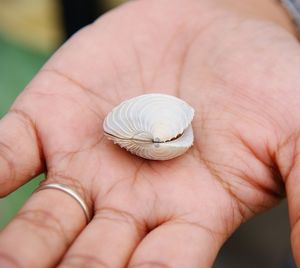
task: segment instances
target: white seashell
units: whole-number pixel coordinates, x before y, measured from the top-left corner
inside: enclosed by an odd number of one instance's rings
[[[194,109],[185,102],[173,96],[162,94],[145,94],[125,101],[114,108],[105,118],[103,126],[105,135],[115,143],[134,154],[147,159],[158,160],[166,160],[174,158],[183,154],[193,145],[193,132],[191,124],[194,114]]]

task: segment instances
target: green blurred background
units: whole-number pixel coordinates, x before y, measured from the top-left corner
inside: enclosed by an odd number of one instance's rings
[[[54,51],[64,40],[66,35],[63,25],[62,13],[60,9],[59,0],[16,0],[12,1],[0,0],[0,117],[4,115],[14,100]],[[277,208],[257,217],[241,227],[229,240],[222,249],[213,268],[222,268],[226,267],[235,268],[291,268],[295,267],[292,261],[289,240],[289,226],[286,202],[282,202]],[[41,176],[22,187],[7,197],[0,200],[0,232],[35,189],[42,177]],[[105,0],[105,4],[107,8],[120,4],[123,0]],[[81,1],[70,0],[69,5]]]

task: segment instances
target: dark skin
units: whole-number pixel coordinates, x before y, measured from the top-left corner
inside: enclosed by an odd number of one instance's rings
[[[17,216],[0,234],[0,267],[6,267],[157,267],[211,267],[221,246],[240,224],[275,205],[287,194],[292,226],[292,243],[296,261],[300,265],[299,215],[300,211],[299,155],[300,89],[300,48],[289,24],[281,17],[277,20],[270,16],[265,19],[259,14],[221,7],[217,8],[218,2],[196,1],[166,1],[134,1],[108,14],[78,33],[59,50],[41,70],[16,101],[9,112],[0,122],[0,193],[5,196],[41,172],[47,172],[46,183],[57,182],[68,184],[84,196],[93,212],[93,220],[87,225],[81,208],[66,194],[53,189],[34,193]],[[116,105],[127,98],[151,92],[159,92],[174,95],[186,101],[197,110],[193,123],[195,139],[193,147],[183,156],[167,161],[149,161],[134,156],[105,139],[101,125],[106,114]]]

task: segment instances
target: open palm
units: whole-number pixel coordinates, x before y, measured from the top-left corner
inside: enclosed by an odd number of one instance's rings
[[[0,145],[1,195],[6,195],[42,171],[47,173],[47,182],[58,182],[70,185],[84,196],[94,214],[92,221],[85,227],[84,215],[77,203],[65,194],[54,190],[41,191],[34,194],[16,217],[0,235],[0,267],[10,264],[19,267],[51,267],[59,264],[63,267],[210,267],[223,243],[238,226],[252,216],[275,205],[284,195],[284,181],[289,178],[286,188],[292,199],[290,206],[297,206],[300,201],[293,198],[294,192],[300,191],[293,178],[299,123],[300,80],[296,70],[299,66],[300,51],[297,43],[287,31],[267,22],[243,19],[223,12],[206,12],[212,14],[199,19],[205,8],[196,2],[189,8],[177,8],[165,5],[158,9],[156,4],[131,3],[116,10],[79,32],[54,55],[20,96],[0,124]],[[195,138],[194,145],[185,155],[169,161],[150,161],[139,158],[114,145],[103,136],[102,124],[105,116],[116,105],[128,98],[150,92],[161,92],[182,98],[196,109],[193,125]],[[299,217],[292,211],[292,223]],[[169,12],[167,20],[161,9]],[[294,238],[295,251],[300,246]]]

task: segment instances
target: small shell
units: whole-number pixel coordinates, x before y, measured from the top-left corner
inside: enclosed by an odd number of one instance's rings
[[[115,143],[134,154],[147,159],[158,160],[166,160],[174,158],[186,152],[193,143],[193,132],[191,124],[194,114],[194,109],[185,102],[173,96],[162,94],[145,94],[125,101],[114,108],[106,117],[103,126],[105,135]]]

